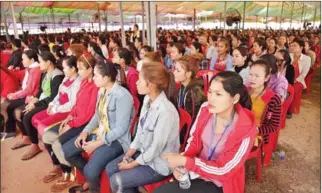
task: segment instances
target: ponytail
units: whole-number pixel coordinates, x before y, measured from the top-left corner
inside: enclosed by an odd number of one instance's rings
[[[172,102],[175,107],[177,108],[177,102],[176,87],[173,73],[168,71],[164,65],[162,63],[158,62],[146,62],[142,67],[141,72],[145,80],[151,83],[156,85],[158,90],[161,92],[164,91],[167,96],[168,100]]]
[[[240,93],[240,98],[239,102],[242,107],[248,109],[248,110],[252,110],[252,102],[246,86],[244,86],[244,88],[241,94]]]

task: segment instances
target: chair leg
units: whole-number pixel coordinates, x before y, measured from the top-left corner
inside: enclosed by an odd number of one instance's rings
[[[261,156],[262,155],[258,155],[256,161],[257,159],[257,165],[256,163],[257,167],[257,181],[260,182],[261,182],[261,169],[262,165],[261,161],[262,163]]]

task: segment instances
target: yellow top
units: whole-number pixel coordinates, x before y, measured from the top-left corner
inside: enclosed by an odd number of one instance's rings
[[[96,111],[97,110],[98,110],[101,118],[99,123],[99,127],[92,132],[97,135],[97,140],[101,139],[102,136],[104,132],[109,132],[110,130],[108,122],[107,104],[106,102],[107,100],[106,89],[102,88],[101,88],[99,92],[100,92],[100,96]]]

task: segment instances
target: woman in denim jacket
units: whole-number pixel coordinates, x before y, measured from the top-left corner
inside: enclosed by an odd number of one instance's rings
[[[172,170],[168,166],[167,161],[161,158],[163,155],[169,153],[178,153],[180,145],[179,140],[179,116],[176,107],[173,103],[177,99],[174,95],[175,91],[175,85],[172,72],[167,72],[166,67],[160,63],[145,63],[141,70],[137,84],[139,94],[146,94],[138,125],[138,130],[135,138],[126,154],[121,155],[106,166],[106,171],[109,178],[112,192],[135,192],[137,187],[148,184],[160,181],[172,174]]]
[[[133,99],[130,93],[116,82],[117,71],[112,63],[100,61],[94,68],[94,82],[100,89],[98,96],[95,114],[80,134],[63,145],[62,147],[66,160],[82,172],[88,182],[80,186],[71,187],[70,192],[83,191],[88,189],[92,192],[100,192],[99,181],[101,172],[109,162],[116,158],[128,150],[130,143],[130,135],[129,130],[131,120],[134,114]],[[81,156],[84,151],[88,153],[93,153],[91,158],[88,162]]]

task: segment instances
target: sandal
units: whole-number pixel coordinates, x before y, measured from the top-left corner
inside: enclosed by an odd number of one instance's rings
[[[89,190],[89,188],[85,189],[83,189],[83,185],[79,185],[77,186],[72,187],[69,189],[69,193],[84,192],[90,191]]]
[[[31,143],[27,144],[23,142],[18,142],[12,147],[11,148],[12,150],[16,150],[24,147],[27,146],[31,145]]]
[[[26,153],[24,154],[21,160],[26,161],[26,160],[30,160],[31,159],[43,151],[39,149],[39,150],[34,151],[36,150],[30,150]]]
[[[55,184],[51,186],[51,192],[61,192],[67,188],[75,182],[75,178],[72,178],[70,175],[70,174],[65,173],[63,177],[56,182]]]
[[[47,175],[43,178],[43,182],[46,183],[52,182],[54,180],[62,176],[62,170],[59,168],[57,168],[53,170]]]

